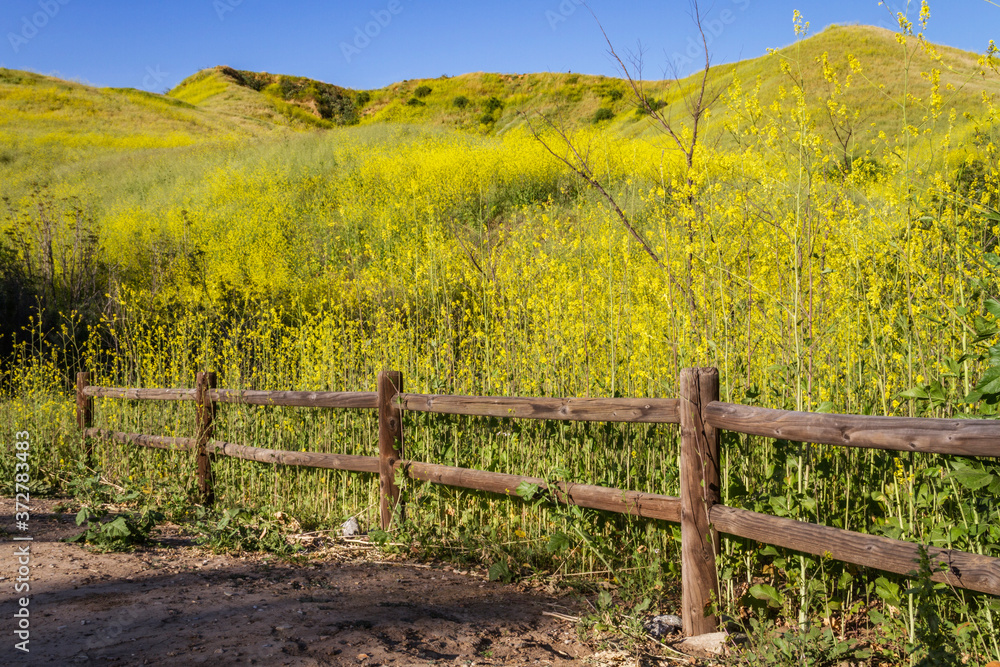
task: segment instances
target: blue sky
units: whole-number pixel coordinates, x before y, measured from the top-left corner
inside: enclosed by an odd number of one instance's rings
[[[202,68],[225,64],[241,69],[301,75],[353,88],[377,88],[399,80],[484,71],[519,73],[551,70],[616,75],[597,24],[580,0],[512,0],[505,2],[436,2],[432,0],[364,0],[349,2],[294,0],[5,0],[0,12],[0,66],[34,71],[101,86],[133,87],[162,92]],[[813,2],[775,0],[718,0],[701,2],[715,64],[762,55],[768,49],[793,42],[792,9],[800,9],[814,33],[833,23],[892,24],[891,12],[906,10],[905,0],[848,0]],[[589,4],[619,51],[645,49],[648,78],[661,78],[669,64],[677,64],[685,75],[698,66],[687,54],[696,35],[689,0],[590,0]],[[1000,7],[985,0],[935,0],[927,35],[932,41],[982,53],[990,38],[1000,41]],[[910,12],[915,18],[920,4],[912,2]]]

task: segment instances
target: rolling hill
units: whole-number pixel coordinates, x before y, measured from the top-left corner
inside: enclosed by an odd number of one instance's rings
[[[280,138],[307,131],[327,131],[342,126],[400,124],[495,135],[523,125],[534,114],[545,113],[570,130],[596,124],[613,136],[661,136],[661,130],[637,111],[634,97],[625,79],[569,73],[500,74],[479,72],[450,77],[401,81],[379,89],[355,90],[296,76],[252,72],[221,66],[197,72],[163,96],[132,89],[98,88],[32,73],[0,69],[0,195],[22,192],[33,183],[58,183],[74,189],[97,173],[112,180],[117,171],[135,172],[165,155],[185,155],[269,137]],[[1000,91],[996,78],[979,76],[976,54],[941,46],[924,48],[913,38],[902,46],[891,31],[867,26],[834,26],[761,57],[711,68],[707,94],[718,98],[706,123],[704,141],[726,148],[730,143],[721,118],[744,109],[728,108],[727,90],[737,81],[745,94],[753,90],[757,109],[789,109],[794,84],[801,84],[813,128],[849,153],[860,153],[881,131],[893,134],[903,125],[903,99],[907,99],[906,121],[918,134],[932,123],[952,123],[951,139],[961,141],[975,131],[976,115],[965,112],[978,108],[983,95]],[[691,95],[698,91],[698,74],[676,81],[645,81],[645,92],[671,121],[684,126]],[[928,104],[937,94],[942,104],[935,113]],[[945,108],[957,112],[949,122]]]
[[[196,73],[167,95],[206,109],[294,126],[321,126],[381,123],[415,123],[486,132],[501,132],[524,123],[523,114],[546,113],[570,128],[592,123],[601,108],[608,128],[629,135],[650,131],[650,125],[635,111],[636,103],[626,80],[593,75],[548,73],[522,74],[472,73],[459,76],[406,80],[375,90],[353,91],[299,77],[254,73],[219,67]],[[837,85],[823,75],[836,77],[842,87],[849,75],[851,82],[836,99],[850,110],[857,110],[856,126],[872,134],[898,126],[905,89],[918,124],[927,112],[935,84],[944,102],[960,107],[977,103],[985,92],[1000,92],[1000,85],[979,76],[978,55],[945,46],[921,47],[915,38],[901,46],[893,32],[872,26],[836,26],[758,58],[712,67],[707,90],[712,97],[724,92],[735,79],[747,90],[757,87],[762,108],[786,98],[794,83],[802,83],[808,105],[824,117],[826,104]],[[699,88],[699,73],[677,81],[644,81],[646,94],[664,104],[663,115],[684,122],[688,99]],[[724,94],[715,107],[725,107]]]

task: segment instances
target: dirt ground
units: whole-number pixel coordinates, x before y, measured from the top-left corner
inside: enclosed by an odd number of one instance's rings
[[[13,499],[0,499],[3,549],[0,564],[0,637],[0,664],[246,665],[414,665],[443,664],[486,665],[570,665],[621,664],[617,659],[608,662],[577,638],[574,623],[558,617],[585,613],[576,600],[487,581],[481,573],[387,559],[365,544],[344,544],[322,549],[304,564],[290,564],[261,558],[215,555],[200,548],[170,525],[160,529],[159,545],[124,554],[102,554],[59,540],[79,532],[71,514],[54,513],[58,500],[33,500],[28,532],[16,531]],[[18,566],[16,549],[27,543],[12,537],[31,535],[30,654],[14,649],[19,594],[14,592]]]

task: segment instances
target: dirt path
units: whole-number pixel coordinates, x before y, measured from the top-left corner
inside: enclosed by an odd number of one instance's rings
[[[0,556],[0,638],[0,664],[246,665],[420,665],[431,664],[522,665],[582,665],[593,651],[577,639],[572,624],[542,612],[577,614],[582,611],[571,598],[545,595],[487,581],[472,573],[380,558],[374,550],[364,547],[327,549],[303,565],[273,563],[260,559],[215,555],[194,546],[169,526],[161,532],[162,545],[126,554],[98,554],[58,540],[78,532],[71,515],[54,514],[55,500],[34,500],[28,533],[15,530],[13,499],[0,500],[3,549]],[[19,594],[15,592],[18,565],[16,549],[30,543],[30,654],[14,649]],[[30,535],[33,542],[14,542],[12,537]]]

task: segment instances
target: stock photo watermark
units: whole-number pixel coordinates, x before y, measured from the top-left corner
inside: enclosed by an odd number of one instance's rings
[[[142,88],[149,91],[159,90],[170,73],[161,71],[160,67],[158,64],[155,68],[148,66],[145,68],[146,74],[142,80]]]
[[[687,36],[687,43],[684,51],[675,51],[670,54],[669,61],[672,69],[677,75],[686,71],[700,59],[704,59],[704,47],[709,46],[725,32],[726,28],[736,22],[740,15],[750,7],[752,0],[731,0],[732,8],[726,7],[701,19],[701,25],[704,36],[704,44],[698,39],[691,35]]]
[[[58,15],[61,7],[67,5],[72,0],[39,0],[38,4],[39,10],[30,15],[23,16],[19,32],[8,32],[7,37],[12,49],[16,54],[46,27],[53,18]]]
[[[585,0],[562,0],[556,10],[547,10],[545,13],[545,18],[549,24],[551,29],[555,31],[558,25],[567,21],[577,10],[581,6],[585,5]]]
[[[344,41],[340,42],[339,47],[347,63],[351,63],[352,59],[357,56],[373,42],[392,21],[393,17],[398,15],[404,10],[401,0],[390,0],[384,9],[370,11],[372,20],[365,23],[363,27],[355,25],[353,38],[350,42]]]
[[[13,615],[14,627],[13,634],[15,638],[14,649],[26,653],[30,652],[30,594],[32,559],[31,554],[31,544],[33,537],[29,534],[30,524],[30,501],[29,486],[31,478],[29,459],[31,445],[29,431],[18,431],[15,435],[13,455],[16,460],[14,466],[15,509],[14,514],[15,525],[18,532],[13,536],[14,548],[14,570],[16,574],[13,588],[16,609]]]
[[[242,4],[243,0],[213,0],[213,7],[220,21],[225,21],[225,14],[235,11],[236,8]]]
[[[88,638],[82,653],[78,655],[78,659],[86,658],[93,659],[102,655],[106,649],[116,643],[127,628],[141,618],[141,613],[133,606],[119,609],[113,617],[107,620],[105,624],[95,631],[93,635]]]

